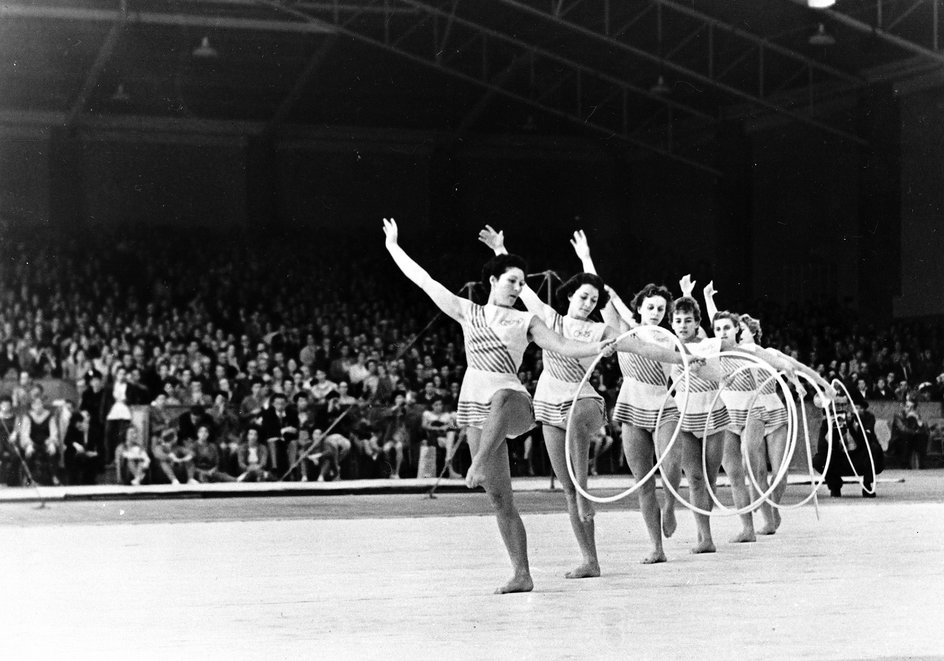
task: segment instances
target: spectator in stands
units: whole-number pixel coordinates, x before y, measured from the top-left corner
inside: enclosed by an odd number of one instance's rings
[[[19,440],[18,436],[19,432],[17,417],[13,409],[12,396],[5,394],[0,394],[0,484],[8,486],[21,486],[21,468],[20,455],[18,446]]]
[[[43,390],[41,386],[33,385],[31,404],[28,411],[21,419],[19,436],[24,459],[35,482],[41,485],[59,484],[58,473],[58,454],[60,449],[58,428],[51,410],[43,403]]]
[[[106,456],[106,463],[109,465],[113,463],[115,450],[131,423],[131,412],[130,405],[137,403],[134,399],[136,393],[134,389],[130,387],[127,381],[127,369],[123,366],[118,366],[115,372],[114,380],[111,387],[105,389],[103,403],[105,426]]]
[[[445,461],[450,479],[460,479],[464,477],[454,469],[453,464],[455,443],[458,431],[454,413],[445,411],[442,398],[436,398],[431,403],[431,408],[422,412],[422,428],[426,435],[424,445],[443,448],[445,452]]]
[[[885,378],[880,377],[876,380],[876,384],[869,394],[869,398],[875,400],[893,400],[895,397],[895,392],[889,387]]]
[[[240,446],[238,459],[240,471],[237,481],[264,481],[269,479],[269,474],[266,469],[268,462],[268,451],[265,445],[259,443],[259,429],[251,426],[246,433],[246,442]]]
[[[78,410],[71,413],[64,439],[64,465],[67,483],[71,485],[90,485],[95,484],[97,475],[103,463],[103,448],[96,444],[96,440],[90,432],[91,428],[91,417],[88,411]]]
[[[925,460],[929,436],[928,426],[923,420],[917,407],[917,402],[913,396],[908,396],[904,401],[895,415],[892,427],[892,435],[889,443],[888,454],[901,467],[912,469],[920,469]]]
[[[198,426],[196,439],[193,445],[194,463],[194,473],[197,480],[202,483],[213,482],[228,482],[236,479],[220,469],[220,455],[217,445],[211,441],[211,433],[209,425],[205,423]]]
[[[145,480],[150,463],[150,458],[143,445],[138,428],[129,425],[125,432],[124,440],[115,449],[115,460],[118,484],[138,486]]]
[[[270,407],[263,412],[262,421],[262,435],[265,439],[269,452],[270,468],[276,475],[280,475],[294,465],[297,457],[298,421],[297,413],[288,407],[288,402],[284,393],[273,393]]]
[[[0,357],[0,379],[6,378],[9,373],[19,374],[21,368],[18,356],[16,352],[16,342],[8,339],[4,344],[4,349]]]

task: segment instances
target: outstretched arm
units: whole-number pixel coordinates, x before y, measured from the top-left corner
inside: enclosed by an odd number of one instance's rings
[[[795,372],[801,372],[815,382],[819,387],[823,389],[828,399],[832,400],[836,397],[836,392],[833,386],[814,370],[801,362],[775,349],[767,348],[764,351],[777,357],[791,366]]]
[[[578,358],[591,357],[603,352],[609,357],[615,350],[615,344],[612,340],[588,343],[567,339],[552,330],[542,321],[538,317],[533,317],[529,329],[533,341],[540,347],[569,357]]]
[[[525,281],[520,296],[520,298],[524,303],[529,312],[538,315],[543,319],[547,318],[548,313],[553,310],[542,301],[536,292],[529,287]],[[479,241],[486,245],[497,255],[508,254],[506,247],[505,249],[503,231],[497,231],[487,224],[484,229],[480,230],[478,237]]]
[[[394,219],[384,219],[384,228],[386,238],[385,245],[391,256],[404,275],[422,289],[444,313],[461,323],[463,319],[461,299],[432,278],[427,271],[418,265],[398,244],[398,228]]]
[[[622,339],[617,344],[617,350],[636,354],[643,357],[663,363],[672,364],[683,364],[684,362],[681,354],[673,349],[661,346],[655,343],[645,341],[637,337],[630,336]],[[692,362],[704,363],[703,360],[691,357],[688,359]]]

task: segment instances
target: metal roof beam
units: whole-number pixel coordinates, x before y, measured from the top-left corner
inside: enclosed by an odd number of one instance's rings
[[[713,87],[735,97],[752,103],[762,109],[789,117],[796,121],[843,138],[860,145],[868,144],[863,138],[847,130],[830,125],[806,115],[798,113],[754,94],[740,89],[709,76],[618,39],[609,36],[592,27],[587,27],[570,19],[555,16],[550,12],[518,0],[495,0],[501,3],[570,30],[581,35],[595,39],[601,43],[634,55],[666,69]],[[761,50],[767,46],[760,45]]]
[[[317,20],[310,22],[214,16],[181,13],[145,12],[134,11],[127,15],[126,24],[160,25],[194,27],[209,29],[226,29],[309,34],[313,33],[320,34],[333,33],[335,29]],[[0,19],[11,18],[105,22],[115,23],[124,19],[121,10],[96,9],[72,7],[17,4],[4,2],[0,4]]]

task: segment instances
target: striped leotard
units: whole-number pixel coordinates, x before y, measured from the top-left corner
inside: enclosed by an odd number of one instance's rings
[[[620,352],[618,356],[618,362],[623,378],[613,416],[614,421],[627,424],[650,431],[654,431],[660,407],[665,406],[659,422],[660,426],[667,422],[674,424],[678,422],[678,411],[675,399],[667,395],[667,375],[662,363],[632,353]],[[655,333],[648,333],[643,330],[639,333],[640,339],[669,346],[668,340]]]
[[[461,386],[457,411],[457,426],[481,428],[488,415],[492,398],[497,391],[505,389],[515,390],[529,395],[518,379],[517,373],[529,341],[528,331],[533,314],[491,304],[479,305],[463,300],[462,309],[464,320],[462,324],[468,366]]]
[[[716,382],[693,374],[691,375],[687,406],[681,429],[698,437],[713,434],[726,428],[730,419],[726,408],[721,398],[716,396],[720,385]],[[695,356],[706,356],[720,352],[720,339],[709,339],[686,344],[686,348]],[[685,401],[686,380],[684,376],[684,369],[680,364],[672,367],[673,380],[676,385],[676,400],[681,403]]]
[[[534,398],[535,417],[541,423],[563,428],[578,386],[594,357],[580,359],[568,357],[549,350],[543,350],[544,369],[539,378]],[[576,319],[568,316],[562,316],[550,307],[546,308],[545,323],[553,330],[567,339],[585,342],[597,342],[601,340],[606,329],[605,324]],[[604,413],[604,400],[588,383],[584,383],[579,395],[581,399],[593,399],[599,404],[600,410]]]

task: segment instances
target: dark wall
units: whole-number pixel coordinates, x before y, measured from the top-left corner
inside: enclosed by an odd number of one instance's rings
[[[50,218],[49,173],[50,164],[48,131],[33,129],[4,129],[0,134],[0,217],[21,223],[38,224],[47,224]]]
[[[910,95],[901,101],[901,148],[902,152],[901,189],[901,295],[894,300],[895,316],[944,315],[944,123],[941,119],[944,108],[944,95],[939,89]]]
[[[771,298],[783,302],[836,300],[857,304],[859,293],[858,243],[859,239],[858,214],[860,153],[856,145],[812,128],[796,125],[786,125],[754,134],[752,159],[753,165],[753,245],[752,264],[754,297]]]
[[[84,183],[84,212],[87,223],[111,226],[125,224],[137,225],[206,226],[243,226],[246,222],[245,150],[242,145],[219,141],[198,144],[170,139],[166,142],[123,139],[84,140],[82,152],[82,172]]]

